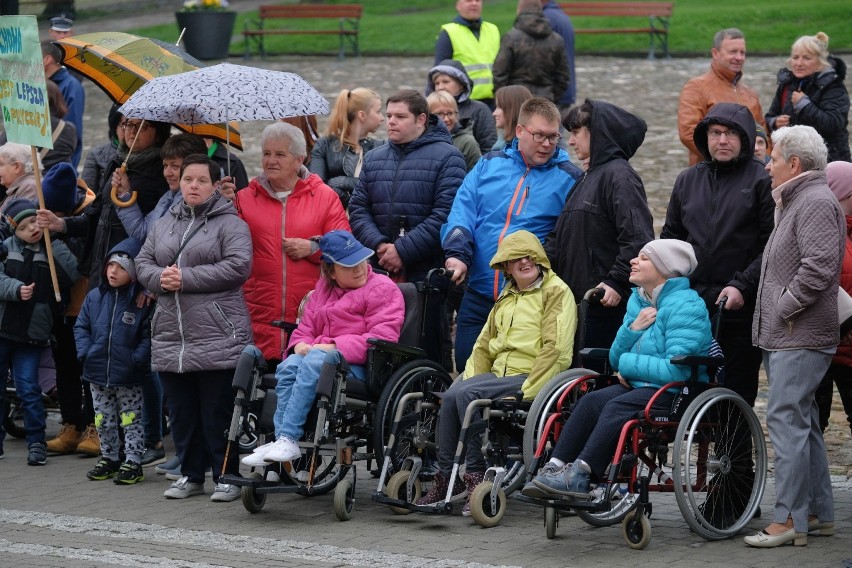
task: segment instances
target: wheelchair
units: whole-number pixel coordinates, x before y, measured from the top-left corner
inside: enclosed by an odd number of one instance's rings
[[[302,457],[289,463],[271,463],[261,468],[253,468],[248,478],[231,474],[221,477],[220,482],[241,487],[241,500],[247,511],[257,513],[263,509],[268,495],[278,493],[294,493],[308,497],[334,491],[334,513],[340,521],[350,520],[353,513],[356,476],[356,462],[366,460],[368,469],[374,458],[381,467],[384,460],[387,468],[402,462],[400,452],[408,452],[408,448],[399,446],[394,452],[383,452],[391,427],[393,411],[408,392],[441,392],[453,382],[447,371],[434,360],[441,356],[433,349],[428,353],[420,345],[440,346],[441,341],[427,335],[427,315],[444,306],[440,300],[448,288],[450,275],[445,269],[431,270],[423,282],[399,284],[405,303],[405,315],[399,343],[369,339],[365,381],[355,380],[344,359],[337,365],[323,365],[318,382],[316,401],[305,422],[305,433],[299,442]],[[226,434],[228,452],[242,440],[274,437],[273,417],[277,406],[275,369],[268,369],[259,349],[251,345],[245,348],[238,362],[232,385],[236,392],[232,421]]]
[[[382,469],[377,488],[372,497],[373,501],[387,506],[396,514],[415,512],[452,515],[455,501],[462,499],[465,494],[453,496],[454,483],[458,483],[458,471],[464,466],[466,451],[482,451],[487,467],[483,481],[475,487],[470,496],[471,518],[482,527],[489,528],[500,523],[507,509],[507,496],[521,487],[527,478],[528,465],[532,462],[539,430],[530,425],[530,418],[535,415],[535,401],[524,401],[522,393],[507,397],[475,400],[469,404],[462,423],[447,494],[444,500],[428,505],[417,505],[416,501],[423,493],[423,483],[431,481],[430,463],[424,463],[423,456],[435,455],[434,439],[440,402],[440,393],[424,391],[409,393],[401,398],[397,407],[386,450],[387,455],[402,456],[407,447],[409,453],[399,467]],[[600,369],[606,363],[593,360],[598,355],[594,352],[584,357],[581,351],[575,350],[574,361],[581,367],[560,372],[547,384],[562,383],[595,372],[584,365]],[[583,345],[586,333],[586,316],[590,303],[602,297],[603,290],[594,289],[587,292],[580,304],[575,346]]]
[[[650,542],[652,505],[648,499],[651,492],[674,493],[679,510],[691,529],[707,540],[720,540],[737,534],[755,516],[766,486],[767,450],[762,428],[754,411],[740,396],[717,382],[703,383],[697,380],[700,366],[719,367],[724,360],[720,357],[679,356],[671,359],[672,363],[691,367],[689,381],[665,384],[653,395],[642,412],[623,426],[608,470],[593,491],[591,500],[555,496],[548,500],[516,495],[516,499],[543,507],[546,536],[554,539],[561,513],[572,511],[586,523],[599,527],[621,523],[623,537],[632,549],[644,549]],[[525,441],[535,445],[534,456],[529,466],[529,480],[547,460],[574,406],[583,395],[618,382],[612,375],[578,372],[552,379],[537,396],[530,411],[533,422],[528,421]],[[671,404],[661,405],[656,401],[669,389],[679,389]],[[585,355],[604,356],[608,350],[591,349]],[[669,446],[673,452],[669,461]]]

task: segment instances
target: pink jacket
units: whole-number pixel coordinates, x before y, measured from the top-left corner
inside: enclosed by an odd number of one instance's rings
[[[311,344],[324,343],[334,343],[349,364],[362,365],[367,361],[367,338],[376,338],[391,341],[399,341],[405,311],[403,296],[396,284],[386,276],[374,273],[368,264],[368,282],[361,288],[346,290],[331,284],[327,278],[320,278],[306,306],[298,328],[291,334],[288,351],[300,342]]]

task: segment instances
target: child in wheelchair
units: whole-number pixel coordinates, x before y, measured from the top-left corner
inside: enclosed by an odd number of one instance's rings
[[[364,380],[368,337],[398,342],[405,312],[403,297],[397,285],[386,276],[374,272],[366,260],[375,253],[358,242],[348,231],[336,230],[322,235],[319,244],[322,255],[321,277],[307,304],[299,325],[291,334],[287,350],[290,354],[276,369],[277,407],[274,416],[275,440],[259,447],[242,459],[242,464],[260,468],[274,462],[289,462],[302,456],[298,441],[302,436],[305,421],[315,399],[317,383],[324,364],[348,363],[351,372],[358,380]]]
[[[482,452],[467,451],[463,484],[456,479],[457,468],[453,464],[461,427],[469,403],[477,399],[492,399],[514,394],[521,389],[525,399],[532,399],[545,383],[571,364],[577,316],[573,295],[567,285],[553,272],[540,242],[534,234],[521,230],[504,237],[489,265],[494,269],[505,271],[506,284],[490,314],[466,364],[463,379],[457,381],[443,394],[438,419],[438,472],[428,493],[416,501],[416,505],[429,505],[445,500],[452,479],[454,497],[467,491],[468,499],[462,514],[470,515],[469,495],[483,479],[486,468]]]
[[[557,442],[550,460],[521,491],[527,497],[550,499],[566,496],[578,499],[591,499],[590,484],[592,476],[601,479],[612,458],[622,426],[644,408],[661,386],[674,381],[686,381],[691,369],[670,363],[672,356],[692,354],[707,355],[712,342],[711,325],[704,301],[690,288],[688,277],[696,268],[697,263],[693,248],[689,243],[673,239],[650,241],[631,262],[630,282],[636,285],[629,300],[626,315],[609,353],[610,364],[616,372],[617,384],[589,392],[580,399],[567,421]],[[658,404],[670,405],[675,394],[667,391],[658,400]],[[709,381],[706,370],[701,369],[700,381]]]

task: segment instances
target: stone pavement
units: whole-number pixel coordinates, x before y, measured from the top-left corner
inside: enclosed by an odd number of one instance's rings
[[[463,516],[396,515],[369,500],[376,482],[360,467],[353,520],[345,523],[334,519],[332,495],[305,498],[294,495],[270,495],[262,513],[251,515],[240,503],[211,503],[207,496],[168,501],[161,496],[169,482],[146,467],[146,481],[131,487],[86,480],[85,473],[96,460],[72,456],[50,457],[45,467],[27,467],[25,442],[7,438],[5,458],[0,463],[0,566],[55,567],[158,566],[191,568],[299,566],[429,567],[488,568],[495,566],[518,566],[544,568],[571,566],[633,567],[642,562],[673,566],[708,564],[731,566],[852,567],[852,488],[845,478],[836,480],[834,493],[838,531],[834,537],[810,537],[808,546],[760,550],[746,547],[740,538],[710,542],[690,532],[671,494],[653,494],[652,539],[646,551],[630,551],[621,535],[620,525],[596,530],[575,517],[561,518],[555,540],[545,539],[541,509],[509,499],[508,511],[501,525],[484,530]],[[763,511],[769,511],[773,498],[771,482],[763,502]],[[761,529],[767,521],[763,519],[751,522],[750,529]],[[49,435],[59,428],[52,422]]]

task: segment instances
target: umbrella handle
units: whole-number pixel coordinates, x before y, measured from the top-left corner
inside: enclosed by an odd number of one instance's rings
[[[111,189],[111,194],[110,194],[112,203],[117,207],[122,208],[130,207],[136,203],[138,196],[138,191],[132,191],[129,199],[125,201],[119,199],[117,195],[118,187],[113,185]],[[127,166],[126,162],[121,165],[121,171],[126,173]]]

